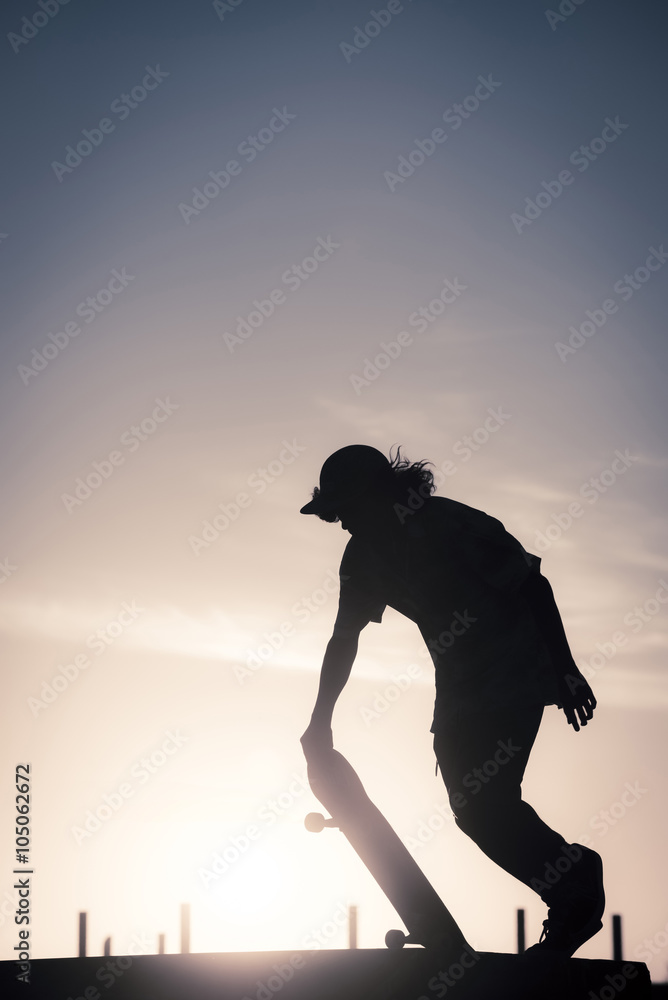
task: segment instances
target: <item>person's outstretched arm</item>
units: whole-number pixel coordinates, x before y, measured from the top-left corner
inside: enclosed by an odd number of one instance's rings
[[[573,725],[575,732],[579,731],[578,716],[580,725],[585,726],[588,720],[592,718],[596,700],[591,688],[574,661],[566,636],[550,583],[540,572],[530,575],[520,588],[519,593],[527,600],[550,651],[557,675],[561,704],[569,724]]]
[[[301,740],[305,754],[322,749],[332,748],[333,742],[331,727],[334,706],[349,677],[357,653],[359,638],[358,632],[345,635],[335,635],[329,640],[323,660],[317,697],[310,723]]]

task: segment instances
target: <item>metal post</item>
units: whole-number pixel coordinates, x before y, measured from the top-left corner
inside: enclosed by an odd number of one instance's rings
[[[517,953],[522,955],[525,951],[525,910],[521,908],[517,910]]]
[[[182,903],[181,908],[181,953],[186,954],[190,953],[190,903]]]
[[[357,923],[358,909],[356,905],[349,905],[348,910],[349,949],[357,949]]]
[[[165,933],[160,933],[158,937],[158,954],[165,954]]]
[[[614,914],[612,918],[613,944],[613,960],[619,962],[623,962],[622,935],[622,920],[621,915]]]
[[[111,956],[111,938],[110,936],[105,939],[104,944],[103,952],[104,956]]]
[[[87,912],[79,912],[79,958],[86,957],[86,947],[87,925]]]

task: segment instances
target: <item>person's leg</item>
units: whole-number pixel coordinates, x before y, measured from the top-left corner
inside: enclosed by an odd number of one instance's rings
[[[572,955],[579,946],[600,929],[605,900],[602,882],[601,860],[598,854],[576,844],[569,845],[562,836],[545,824],[530,805],[522,800],[521,784],[528,759],[542,718],[543,708],[539,706],[456,715],[449,726],[434,733],[434,748],[458,827],[473,839],[490,859],[537,892],[550,908],[544,927],[545,942],[537,947]]]
[[[521,784],[531,748],[535,740],[543,713],[543,706],[455,716],[450,727],[434,734],[434,748],[457,824],[497,864],[529,886],[534,879],[544,880],[547,864],[564,857],[565,839],[544,823],[530,805],[522,800]]]

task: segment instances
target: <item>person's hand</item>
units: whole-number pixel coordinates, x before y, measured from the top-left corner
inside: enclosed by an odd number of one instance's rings
[[[581,726],[585,727],[592,716],[597,703],[592,689],[574,662],[558,676],[559,701],[569,723],[577,733]]]
[[[306,757],[325,752],[333,749],[333,738],[331,726],[328,722],[312,719],[307,729],[302,736],[300,740],[304,753]]]

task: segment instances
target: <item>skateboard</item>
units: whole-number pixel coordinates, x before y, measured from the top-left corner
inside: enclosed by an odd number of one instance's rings
[[[338,826],[392,904],[408,929],[408,935],[400,930],[388,930],[385,939],[386,947],[399,950],[405,944],[418,944],[430,949],[438,949],[446,957],[459,958],[465,948],[475,955],[453,917],[408,850],[380,811],[368,797],[360,779],[346,758],[334,749],[307,754],[307,773],[310,786],[316,797],[333,817],[328,819],[319,813],[310,813],[305,818],[305,827],[312,832],[319,832],[325,827]]]

